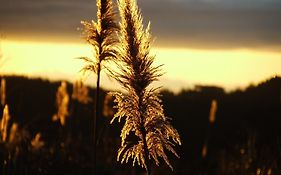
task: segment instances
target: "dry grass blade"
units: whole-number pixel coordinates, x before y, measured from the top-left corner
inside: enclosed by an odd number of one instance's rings
[[[166,149],[179,157],[173,147],[177,144],[181,145],[179,133],[172,127],[164,113],[163,107],[157,93],[154,91],[156,90],[148,87],[152,82],[157,80],[162,74],[160,71],[160,66],[153,66],[154,56],[150,56],[150,48],[151,36],[149,30],[149,26],[145,30],[142,24],[143,21],[135,0],[119,0],[119,7],[121,18],[120,36],[121,46],[119,50],[117,65],[119,72],[111,72],[113,77],[127,90],[127,94],[118,93],[114,93],[117,111],[113,118],[112,122],[116,119],[125,119],[125,123],[121,132],[121,147],[118,152],[118,160],[126,163],[131,159],[133,160],[133,164],[137,163],[142,167],[146,168],[148,175],[151,175],[150,164],[151,159],[155,160],[156,165],[159,165],[159,157],[163,159],[171,169],[172,167],[165,152]],[[135,134],[135,139],[130,141],[129,135],[130,135]]]

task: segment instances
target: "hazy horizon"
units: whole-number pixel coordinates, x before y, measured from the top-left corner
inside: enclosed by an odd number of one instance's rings
[[[244,88],[250,84],[256,84],[270,77],[281,76],[281,25],[279,21],[281,17],[281,3],[277,0],[255,0],[236,1],[232,0],[153,0],[149,1],[139,0],[138,3],[142,11],[145,23],[151,21],[152,36],[155,40],[152,46],[152,53],[156,55],[156,65],[164,64],[163,71],[164,75],[157,84],[176,92],[184,88],[191,87],[196,84],[220,86],[228,90]],[[8,1],[0,0],[1,4],[0,11],[0,20],[1,48],[5,61],[0,70],[0,74],[15,74],[54,79],[62,79],[73,80],[80,77],[79,72],[84,63],[73,58],[84,56],[92,57],[93,53],[83,39],[81,32],[76,28],[81,28],[80,20],[96,19],[95,0],[71,1],[61,0],[54,1],[20,0]],[[108,80],[107,76],[103,76],[102,85],[106,88],[116,87],[116,84]]]

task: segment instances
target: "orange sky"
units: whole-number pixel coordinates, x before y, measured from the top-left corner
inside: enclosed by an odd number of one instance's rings
[[[190,88],[197,84],[222,86],[228,90],[245,87],[251,84],[256,84],[275,75],[281,76],[281,0],[226,0],[139,0],[138,4],[144,17],[144,23],[151,21],[152,36],[155,37],[155,44],[152,52],[156,54],[156,64],[166,64],[163,68],[164,76],[156,83],[177,92],[184,88]],[[91,49],[82,41],[81,32],[76,29],[81,27],[80,21],[95,19],[96,15],[95,0],[65,0],[45,1],[31,0],[27,1],[19,0],[8,1],[2,0],[0,5],[0,44],[5,60],[0,70],[1,74],[22,74],[30,76],[39,76],[56,80],[65,79],[72,81],[82,76],[79,72],[84,63],[74,58],[81,56],[92,56]],[[103,75],[102,84],[105,88],[116,87],[116,84]],[[95,77],[91,76],[87,81],[92,85]]]
[[[258,51],[253,49],[219,50],[213,50],[169,48],[153,48],[152,53],[156,55],[155,65],[164,64],[163,71],[165,74],[156,84],[177,92],[184,88],[192,87],[196,84],[207,85],[215,85],[224,87],[228,90],[232,90],[238,88],[243,88],[251,83],[255,84],[276,75],[281,75],[281,63],[280,52],[266,51]],[[22,74],[30,76],[40,76],[56,80],[64,79],[72,81],[83,76],[79,72],[83,65],[83,61],[74,58],[81,56],[92,57],[92,52],[89,46],[83,43],[62,43],[40,42],[3,40],[1,45],[5,61],[0,72],[6,74]],[[109,88],[116,87],[116,83],[110,80],[107,76],[103,76],[102,83],[105,88]],[[94,79],[94,75],[86,80],[91,84]]]

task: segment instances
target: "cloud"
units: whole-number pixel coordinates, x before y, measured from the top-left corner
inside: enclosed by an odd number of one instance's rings
[[[21,36],[26,36],[34,37],[31,35],[36,35],[52,37],[65,36],[72,37],[78,34],[77,27],[81,27],[80,22],[82,20],[89,20],[93,17],[95,17],[96,8],[95,7],[95,1],[89,0],[83,0],[79,1],[75,0],[16,0],[11,1],[1,0],[0,15],[0,31],[5,34],[6,34],[8,38],[12,35]]]
[[[203,49],[223,49],[250,48],[281,49],[281,2],[278,0],[139,0],[138,2],[144,16],[145,22],[152,21],[152,33],[156,40],[155,44],[158,46],[169,47],[183,47]],[[14,0],[12,1],[0,0],[1,4],[0,11],[0,31],[8,36],[18,36],[32,37],[36,36],[61,37],[71,38],[74,40],[79,39],[79,33],[76,29],[81,26],[80,21],[84,19],[89,20],[96,17],[95,0]]]
[[[157,39],[159,45],[184,47],[205,48],[219,49],[222,48],[252,48],[275,47],[279,48],[281,44],[281,23],[277,21],[281,20],[281,3],[271,1],[267,3],[262,0],[258,0],[254,2],[249,0],[244,1],[240,0],[235,1],[231,0],[209,0],[179,1],[165,0],[167,1],[154,0],[152,5],[145,4],[145,1],[141,1],[144,3],[143,13],[147,19],[152,20],[152,30]],[[157,4],[164,4],[158,7]]]

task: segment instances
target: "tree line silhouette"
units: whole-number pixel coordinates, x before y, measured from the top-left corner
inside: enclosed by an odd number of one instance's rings
[[[197,86],[193,89],[182,90],[179,94],[175,94],[167,90],[161,92],[165,114],[173,119],[172,123],[181,135],[182,146],[177,148],[181,159],[171,159],[171,163],[174,168],[174,172],[167,171],[168,166],[152,167],[152,174],[247,174],[261,172],[276,174],[280,174],[281,158],[281,146],[280,142],[281,130],[280,126],[281,120],[281,106],[280,99],[281,77],[274,77],[255,86],[250,86],[245,89],[226,93],[223,88],[212,86]],[[75,100],[69,100],[69,116],[65,127],[61,127],[59,121],[52,121],[52,117],[56,112],[56,92],[61,82],[52,82],[41,79],[32,79],[16,76],[6,76],[6,102],[9,106],[9,110],[12,121],[18,123],[18,141],[14,145],[1,143],[0,156],[1,162],[5,162],[6,158],[10,157],[8,164],[5,169],[5,173],[14,174],[59,174],[63,173],[74,174],[90,174],[92,167],[91,161],[90,126],[91,117],[94,113],[94,100],[84,105]],[[99,150],[97,154],[97,169],[99,174],[132,174],[144,171],[136,167],[132,167],[116,162],[116,156],[120,141],[119,137],[121,125],[109,125],[113,112],[102,112],[102,116],[97,119],[100,124],[97,129],[97,146]],[[101,90],[101,111],[110,110],[115,105],[112,98],[108,98],[106,90]],[[209,124],[209,115],[211,104],[214,99],[217,104],[216,119],[212,125]],[[206,156],[202,156],[202,151],[206,138],[208,136],[208,150]],[[45,144],[38,149],[34,149],[31,142],[36,143],[37,136],[37,142],[41,141]],[[95,89],[89,87],[89,98],[94,99]],[[71,84],[67,82],[67,93],[72,94],[73,89]],[[27,166],[31,163],[35,166]],[[5,164],[1,164],[2,169]]]

